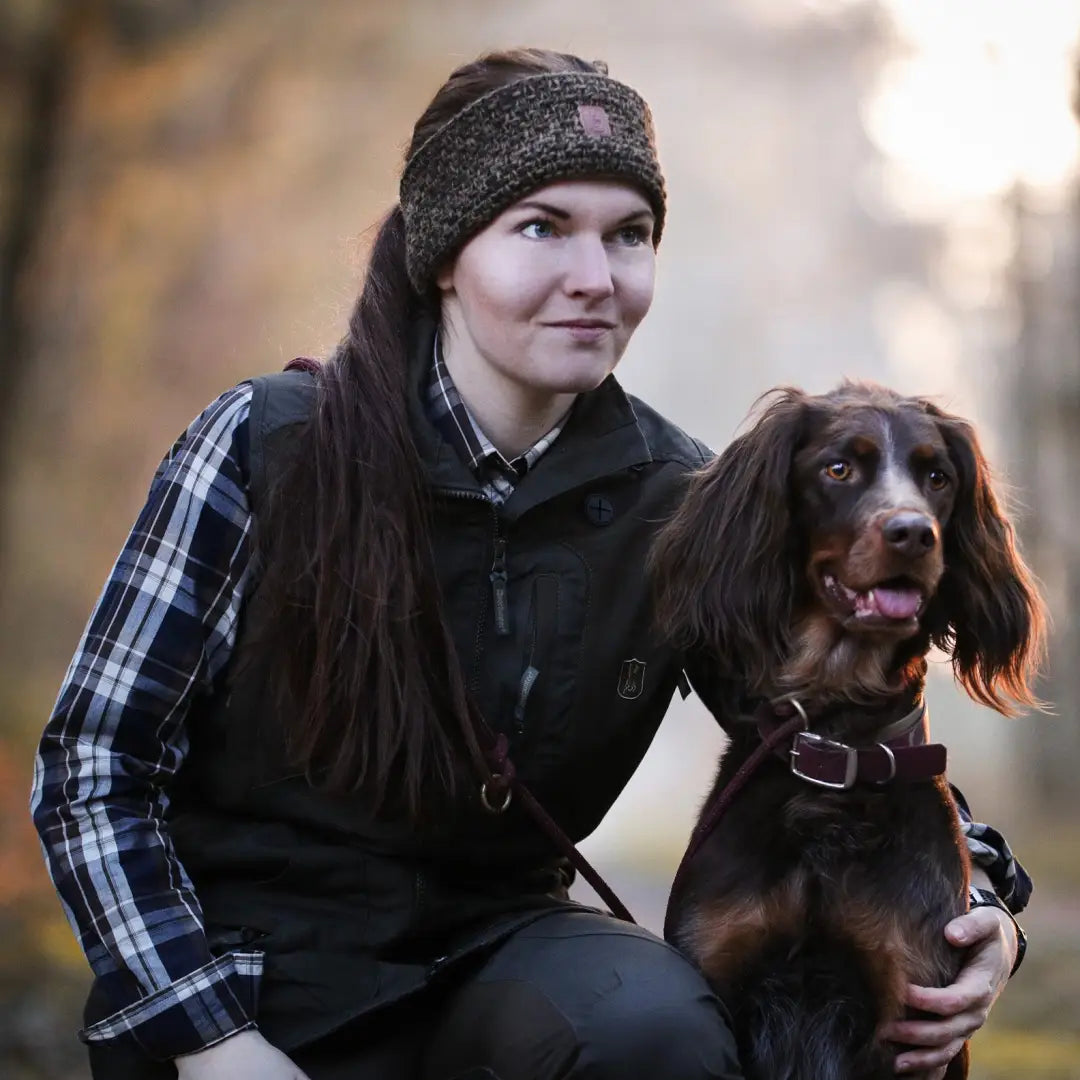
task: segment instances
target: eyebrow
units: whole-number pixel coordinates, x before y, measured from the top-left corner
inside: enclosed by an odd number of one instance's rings
[[[938,449],[931,444],[923,442],[917,445],[911,450],[911,459],[925,463],[932,462],[939,457]]]
[[[570,212],[562,208],[536,200],[525,200],[515,205],[514,210],[524,210],[529,209],[538,210],[559,220],[568,220],[573,216]],[[647,207],[643,207],[626,215],[617,222],[615,228],[635,220],[654,217],[653,211]]]

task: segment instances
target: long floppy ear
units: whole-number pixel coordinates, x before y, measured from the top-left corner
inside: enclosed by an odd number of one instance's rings
[[[650,561],[656,588],[657,610],[661,627],[680,645],[704,648],[726,673],[746,679],[751,689],[762,688],[766,677],[785,653],[799,566],[793,537],[790,491],[792,461],[804,429],[808,410],[806,394],[784,387],[767,395],[773,399],[751,430],[737,438],[718,458],[693,476],[683,502],[656,538]]]
[[[945,572],[937,594],[949,624],[933,633],[934,644],[951,654],[955,676],[972,698],[1006,715],[1015,715],[1018,706],[1040,706],[1032,685],[1044,657],[1046,609],[1034,579],[1017,549],[1013,528],[1000,508],[991,485],[989,468],[971,425],[923,401],[926,411],[936,419],[959,479],[953,513],[946,526],[944,542]]]

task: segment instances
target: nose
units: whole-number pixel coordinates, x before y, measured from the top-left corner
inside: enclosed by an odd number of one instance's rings
[[[938,540],[938,532],[935,520],[926,514],[915,511],[901,511],[890,516],[882,526],[883,537],[888,547],[897,553],[910,558],[917,558],[925,555],[934,549]]]
[[[600,236],[580,235],[568,246],[565,286],[567,294],[599,298],[610,296],[614,290],[612,274],[607,250]]]

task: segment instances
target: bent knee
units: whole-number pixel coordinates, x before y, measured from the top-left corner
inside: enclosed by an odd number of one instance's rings
[[[660,1001],[650,1000],[646,989],[629,1003],[614,998],[602,1003],[579,1029],[581,1074],[607,1078],[641,1078],[662,1076],[671,1080],[734,1080],[741,1077],[735,1043],[726,1013],[718,1001],[708,992]]]
[[[652,934],[599,915],[573,915],[541,921],[513,938],[454,999],[443,1020],[432,1059],[461,1066],[488,1066],[500,1080],[656,1080],[739,1080],[741,1075],[727,1014],[699,972],[687,959]]]

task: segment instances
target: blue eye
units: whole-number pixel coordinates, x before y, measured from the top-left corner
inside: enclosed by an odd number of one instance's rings
[[[626,246],[638,246],[645,243],[649,240],[651,233],[642,225],[636,225],[634,226],[627,226],[619,229],[617,235],[619,242]]]
[[[554,228],[552,223],[545,219],[536,219],[525,224],[520,228],[520,232],[529,239],[546,239],[554,236]]]

